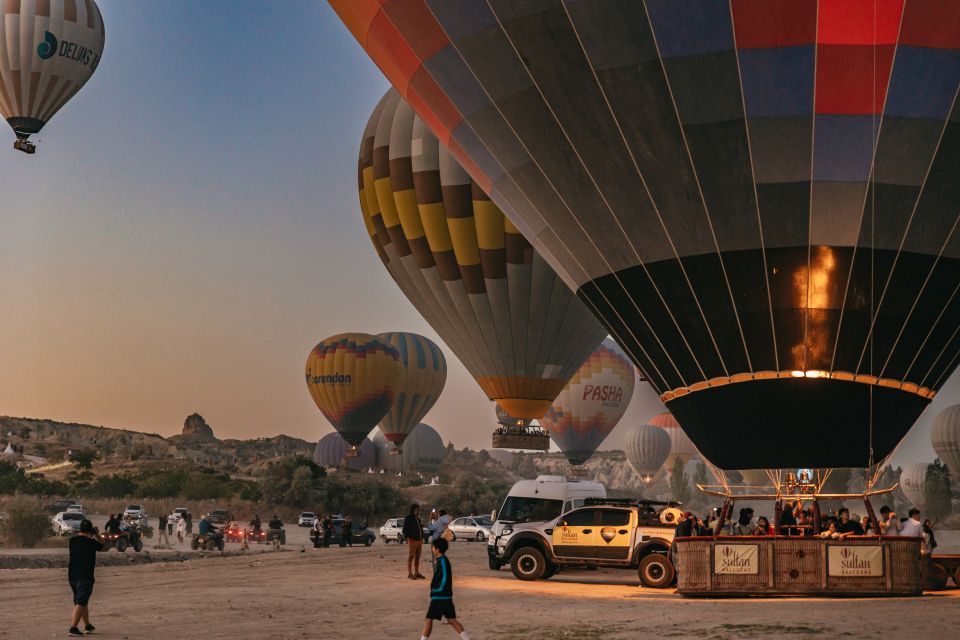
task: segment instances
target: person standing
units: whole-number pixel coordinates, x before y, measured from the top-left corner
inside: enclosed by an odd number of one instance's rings
[[[839,523],[837,526],[837,531],[839,534],[860,536],[865,535],[865,532],[859,521],[850,518],[849,508],[843,507],[838,511]]]
[[[169,548],[170,544],[167,531],[168,515],[164,513],[159,516],[159,533],[157,545],[157,548]]]
[[[187,521],[185,516],[182,516],[177,522],[176,533],[179,543],[182,547],[187,529]]]
[[[96,531],[91,521],[84,519],[80,523],[79,533],[71,538],[69,542],[68,580],[73,596],[74,605],[68,635],[72,637],[81,637],[86,633],[94,633],[95,627],[90,623],[89,612],[89,602],[95,581],[94,574],[97,552],[103,551],[104,547],[97,538]],[[85,626],[82,633],[78,627],[82,620]]]
[[[435,560],[433,578],[431,582],[430,597],[430,602],[426,616],[421,640],[427,640],[431,634],[433,621],[445,618],[453,630],[460,635],[461,640],[471,640],[469,635],[457,618],[452,593],[452,567],[449,560],[445,554],[449,547],[448,541],[442,535],[434,538],[431,547],[431,551]]]
[[[334,527],[331,516],[327,515],[323,521],[323,548],[329,548],[331,539],[334,532]]]
[[[900,535],[906,537],[918,537],[923,538],[923,526],[920,520],[920,510],[916,508],[911,508],[908,513],[908,519],[902,523],[901,528]]]
[[[315,520],[313,524],[312,531],[313,544],[314,548],[319,548],[322,543],[324,524],[324,517],[321,513]]]
[[[933,551],[938,545],[933,528],[934,521],[928,518],[923,521],[923,530],[924,540],[922,548],[922,553],[926,555],[931,555]]]
[[[408,544],[408,558],[407,563],[409,579],[426,579],[419,571],[420,560],[423,543],[423,526],[419,516],[420,514],[420,506],[415,503],[410,506],[409,514],[405,517],[402,532]]]
[[[350,516],[346,516],[342,524],[340,542],[340,547],[351,546],[352,548],[352,522]]]
[[[882,536],[900,536],[901,525],[897,519],[897,514],[888,507],[885,504],[880,510],[881,516],[880,527]]]

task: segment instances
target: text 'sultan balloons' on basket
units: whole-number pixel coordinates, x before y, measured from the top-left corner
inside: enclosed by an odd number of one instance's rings
[[[960,362],[960,180],[960,63],[960,13],[954,0],[893,2],[701,0],[585,1],[535,3],[330,0],[342,20],[422,119],[558,273],[591,307],[656,390],[705,458],[723,469],[867,466],[889,455]]]
[[[35,145],[28,139],[39,131],[84,85],[97,69],[104,49],[105,35],[104,23],[98,7],[93,0],[6,0],[0,3],[0,72],[0,112],[16,134],[15,149],[34,154]]]

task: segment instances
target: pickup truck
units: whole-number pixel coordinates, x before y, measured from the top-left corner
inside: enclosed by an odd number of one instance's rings
[[[515,577],[521,580],[548,579],[564,566],[608,567],[637,570],[643,587],[664,588],[674,583],[675,571],[669,555],[680,512],[674,505],[665,503],[588,499],[584,506],[570,511],[549,522],[509,526],[487,547],[491,566],[510,566]],[[657,511],[656,506],[666,507]]]

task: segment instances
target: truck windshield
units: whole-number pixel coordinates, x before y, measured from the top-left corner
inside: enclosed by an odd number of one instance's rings
[[[513,522],[527,522],[548,521],[560,515],[563,501],[528,497],[510,496],[506,499],[498,516],[498,520]]]

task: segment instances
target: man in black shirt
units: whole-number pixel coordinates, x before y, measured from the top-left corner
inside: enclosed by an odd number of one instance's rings
[[[839,510],[838,514],[840,522],[837,526],[837,532],[841,534],[847,534],[860,536],[865,534],[863,528],[859,522],[851,520],[849,510],[845,506]]]
[[[82,637],[85,633],[80,631],[79,626],[81,620],[85,625],[85,632],[89,634],[95,630],[94,626],[90,623],[88,606],[94,583],[94,572],[96,561],[96,553],[103,550],[103,546],[97,538],[96,531],[89,520],[85,519],[80,524],[79,533],[70,539],[69,546],[68,580],[73,594],[74,607],[71,620],[71,626],[67,635],[74,637]]]

